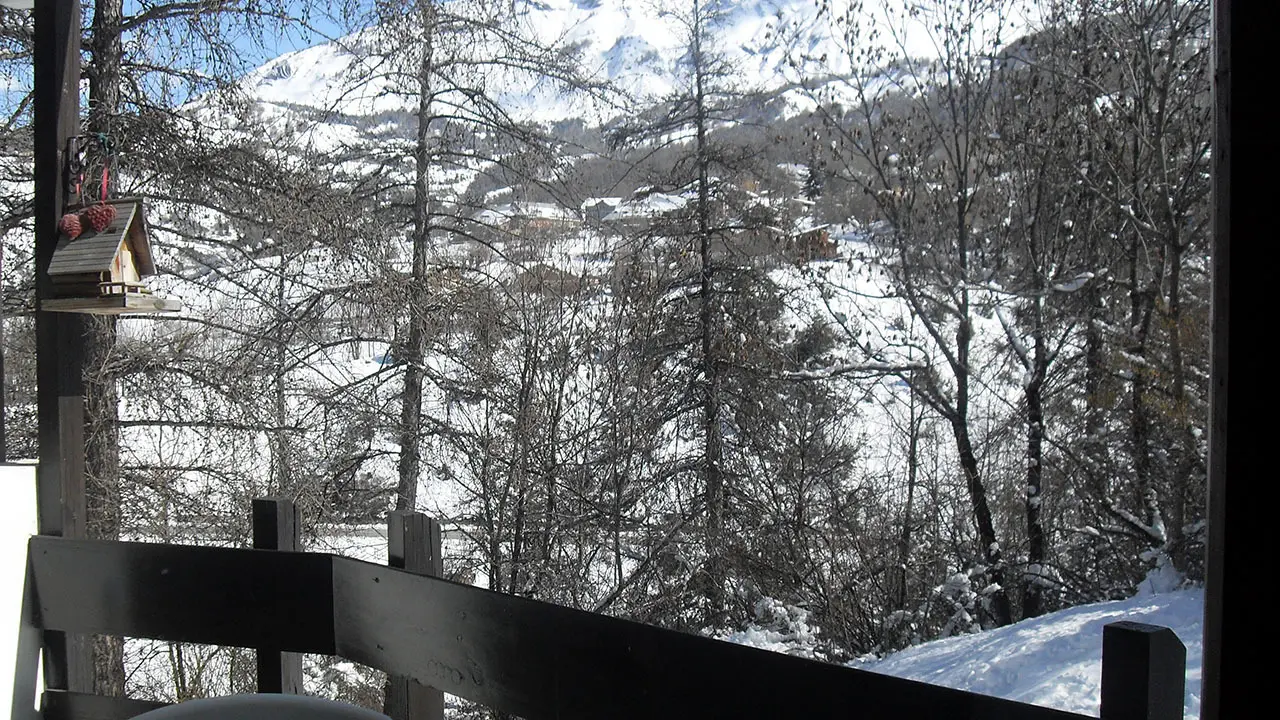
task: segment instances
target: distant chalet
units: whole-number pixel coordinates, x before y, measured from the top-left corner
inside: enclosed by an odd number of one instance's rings
[[[637,229],[648,227],[656,220],[682,211],[689,202],[688,198],[681,195],[658,192],[650,188],[642,188],[627,200],[614,204],[613,210],[602,216],[603,223],[618,225],[628,228]]]
[[[570,229],[581,226],[581,219],[572,211],[553,203],[537,202],[513,202],[484,209],[475,215],[475,220],[490,227],[499,228],[515,234]]]

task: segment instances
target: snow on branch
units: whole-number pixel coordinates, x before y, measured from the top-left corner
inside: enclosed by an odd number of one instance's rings
[[[879,362],[851,363],[838,364],[820,368],[786,372],[781,374],[781,378],[789,380],[810,380],[829,379],[839,376],[858,373],[875,374],[895,374],[928,369],[924,364],[895,364]]]
[[[1112,502],[1107,502],[1107,509],[1113,514],[1128,524],[1134,529],[1143,533],[1153,541],[1158,544],[1164,544],[1166,540],[1165,534],[1159,525],[1149,525],[1143,522],[1136,516],[1132,513],[1116,505]]]
[[[995,313],[1001,324],[1005,332],[1006,336],[1024,368],[1029,370],[1032,365],[1029,351],[1025,344],[1019,336],[1016,329],[1002,306],[996,306]]]

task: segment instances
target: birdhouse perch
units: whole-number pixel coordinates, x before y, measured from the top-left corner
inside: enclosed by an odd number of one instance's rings
[[[105,201],[116,210],[115,216],[105,228],[98,232],[87,222],[80,222],[82,232],[73,237],[62,231],[48,269],[51,282],[50,296],[41,298],[41,309],[48,311],[105,314],[172,312],[180,310],[182,302],[154,294],[141,282],[141,278],[156,274],[142,199],[127,198]],[[69,208],[68,212],[84,211],[89,208]]]

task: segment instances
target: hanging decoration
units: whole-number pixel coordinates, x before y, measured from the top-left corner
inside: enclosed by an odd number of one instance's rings
[[[115,146],[109,135],[103,133],[97,133],[90,135],[79,135],[68,139],[68,164],[67,169],[68,183],[67,194],[72,198],[74,203],[82,207],[88,207],[92,202],[105,203],[108,199],[112,169],[117,159]],[[94,179],[100,179],[97,189],[91,184]],[[95,199],[93,189],[97,190]]]
[[[77,213],[68,213],[63,216],[59,222],[58,227],[61,233],[72,239],[77,238],[82,232],[82,225],[80,217]]]
[[[92,227],[94,231],[100,233],[106,230],[117,216],[117,212],[114,205],[106,204],[105,199],[101,203],[87,207],[81,214],[82,221],[86,221]]]

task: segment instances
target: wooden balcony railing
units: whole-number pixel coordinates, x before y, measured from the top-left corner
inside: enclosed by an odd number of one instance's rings
[[[463,585],[401,569],[318,553],[64,539],[40,536],[31,539],[14,720],[32,705],[38,649],[44,633],[99,634],[260,649],[259,677],[301,672],[287,657],[288,652],[337,655],[524,718],[883,718],[972,718],[1018,720],[1079,720],[1081,715],[756,649]],[[1105,628],[1102,718],[1181,718],[1185,650],[1170,630],[1119,622]],[[127,718],[148,706],[129,701],[50,692],[43,703],[46,718]],[[255,524],[278,523],[257,533],[260,545],[288,535],[292,508],[258,500]],[[402,538],[417,523],[416,537],[430,543],[429,520],[408,513],[392,520]],[[408,703],[394,715],[418,718],[438,712]],[[439,557],[437,525],[435,546],[418,555]],[[276,676],[275,689],[291,687]],[[399,563],[409,554],[401,544]]]

